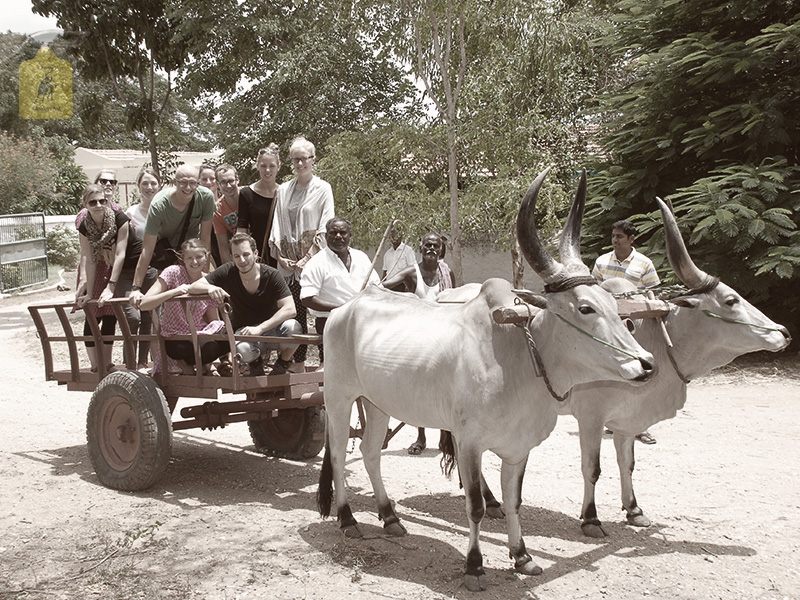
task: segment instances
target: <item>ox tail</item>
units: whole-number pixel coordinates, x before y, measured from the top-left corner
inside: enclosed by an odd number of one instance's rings
[[[448,478],[450,478],[454,469],[457,467],[457,461],[455,451],[454,439],[452,433],[448,431],[442,430],[440,435],[439,448],[442,453],[442,457],[440,461],[440,465],[444,475]]]
[[[317,493],[317,504],[320,515],[324,517],[330,516],[333,493],[333,474],[330,445],[326,439],[325,449]]]

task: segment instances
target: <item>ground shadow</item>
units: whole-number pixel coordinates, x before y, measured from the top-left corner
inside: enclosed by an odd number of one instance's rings
[[[462,585],[465,556],[468,540],[467,526],[463,497],[444,494],[414,496],[398,499],[397,511],[409,534],[401,538],[387,537],[380,524],[360,523],[364,539],[348,539],[341,534],[335,520],[314,524],[299,532],[306,542],[345,568],[358,569],[376,576],[397,579],[428,587],[433,592],[451,597],[474,597]],[[599,569],[599,562],[612,555],[620,559],[676,554],[707,556],[754,556],[755,550],[745,546],[705,541],[667,540],[662,527],[656,524],[645,530],[638,530],[621,523],[605,524],[609,537],[600,540],[586,537],[580,532],[578,520],[557,511],[523,505],[520,516],[528,550],[535,562],[545,569],[540,576],[525,577],[515,573],[510,558],[506,568],[486,568],[487,578],[493,597],[504,598],[521,597],[528,591],[578,571],[593,571]],[[485,555],[487,546],[506,547],[505,521],[486,520],[482,524],[481,544]],[[571,542],[572,555],[561,555],[539,549],[536,538],[547,538]],[[437,533],[462,535],[463,543],[457,547],[442,541]],[[357,497],[351,497],[354,513],[364,510],[363,502]],[[574,543],[585,548],[582,552],[574,553]],[[374,506],[367,506],[365,510],[374,512]],[[418,534],[423,528],[427,534]]]

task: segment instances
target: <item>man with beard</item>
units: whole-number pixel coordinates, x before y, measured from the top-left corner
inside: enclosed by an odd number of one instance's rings
[[[271,336],[288,337],[301,333],[300,324],[295,320],[296,312],[291,294],[283,277],[273,267],[257,262],[258,256],[256,242],[251,236],[242,233],[234,235],[230,242],[232,261],[223,265],[190,286],[189,294],[207,294],[221,305],[228,298],[232,307],[231,322],[236,334],[254,336]],[[291,372],[294,366],[292,356],[298,344],[277,344],[273,343],[240,341],[235,347],[245,363],[250,363],[250,375],[265,375],[265,358],[272,349],[278,350],[279,354],[270,374],[275,375]]]
[[[441,258],[444,252],[444,241],[438,233],[428,233],[422,237],[420,248],[422,259],[419,263],[405,269],[395,275],[384,280],[383,284],[386,288],[396,290],[398,285],[404,285],[406,291],[416,294],[419,298],[435,301],[437,296],[440,291],[454,287],[454,277],[448,266]],[[409,455],[419,455],[426,447],[426,438],[425,429],[420,427],[418,431],[418,438],[408,449]]]

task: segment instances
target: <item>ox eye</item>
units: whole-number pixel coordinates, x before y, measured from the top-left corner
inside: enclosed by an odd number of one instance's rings
[[[590,314],[592,314],[596,312],[591,306],[583,305],[578,308],[580,313],[585,315]]]

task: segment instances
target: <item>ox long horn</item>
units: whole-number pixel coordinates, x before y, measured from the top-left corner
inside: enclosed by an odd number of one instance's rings
[[[580,248],[581,229],[587,193],[587,183],[586,170],[583,169],[574,201],[571,208],[562,232],[559,248],[559,260],[562,265],[573,264],[583,264]]]
[[[538,275],[548,284],[564,267],[554,260],[546,250],[539,237],[535,222],[534,214],[538,195],[544,179],[550,170],[548,166],[534,181],[529,188],[524,197],[518,213],[517,222],[517,237],[521,250],[527,261]]]
[[[655,197],[661,210],[665,233],[667,256],[671,266],[682,283],[691,289],[703,288],[715,279],[697,267],[692,260],[685,245],[672,210],[662,198]]]

